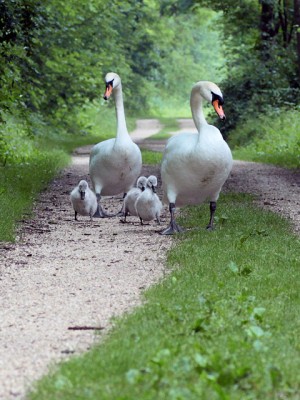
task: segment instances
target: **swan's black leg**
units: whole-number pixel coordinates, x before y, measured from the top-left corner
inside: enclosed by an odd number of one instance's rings
[[[178,225],[177,224],[175,220],[175,203],[170,203],[169,205],[169,209],[171,218],[169,226],[164,230],[159,234],[163,235],[170,235],[183,232],[183,228],[182,228]]]
[[[75,211],[75,220],[78,221],[77,216],[78,212],[77,214],[77,211]]]
[[[208,230],[213,230],[214,228],[213,224],[214,220],[214,216],[217,206],[216,202],[215,201],[211,201],[213,202],[210,202],[210,218],[209,223],[206,228]]]

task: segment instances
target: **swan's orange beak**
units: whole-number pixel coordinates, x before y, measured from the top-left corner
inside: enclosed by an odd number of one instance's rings
[[[107,84],[105,92],[103,98],[105,99],[103,100],[108,100],[112,93],[113,89],[113,87],[111,83],[109,84]]]
[[[219,100],[217,99],[212,102],[214,108],[216,112],[220,118],[222,120],[226,119],[226,117],[224,111],[222,107],[219,103]]]

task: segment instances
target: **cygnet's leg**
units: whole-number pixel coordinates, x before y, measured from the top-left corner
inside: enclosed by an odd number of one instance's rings
[[[78,212],[77,214],[77,211],[75,211],[75,220],[78,221],[77,216]]]
[[[211,231],[212,230],[214,229],[213,223],[214,221],[214,216],[217,206],[216,202],[215,201],[211,201],[210,204],[210,218],[209,223],[206,228],[206,229]]]
[[[177,224],[175,220],[175,203],[170,203],[169,205],[169,209],[171,217],[171,220],[169,226],[164,230],[159,233],[162,235],[171,235],[176,233],[180,233],[184,231],[183,228],[182,228],[178,225]]]
[[[121,222],[126,222],[126,216],[124,210],[124,200],[127,194],[128,193],[124,193],[123,197],[123,201],[121,210],[115,215],[119,217],[125,216],[125,219]]]
[[[124,215],[124,219],[120,219],[120,222],[125,223],[127,223],[126,218],[128,214],[128,210],[125,209]]]
[[[160,225],[161,224],[160,220],[160,216],[158,215],[156,215],[156,222]]]
[[[108,214],[105,212],[100,204],[101,196],[100,194],[96,193],[96,194],[98,205],[97,209],[94,215],[92,216],[95,218],[108,218],[113,217],[117,214]]]

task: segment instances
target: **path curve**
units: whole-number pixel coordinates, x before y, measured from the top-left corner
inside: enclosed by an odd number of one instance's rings
[[[23,399],[26,389],[38,378],[47,372],[51,364],[88,349],[95,341],[95,330],[74,330],[70,328],[78,327],[110,328],[110,317],[120,315],[140,303],[140,294],[143,290],[163,278],[166,252],[172,246],[172,238],[156,234],[157,227],[154,223],[141,227],[136,218],[131,218],[131,223],[124,225],[120,223],[118,218],[89,222],[88,218],[79,217],[80,221],[75,223],[69,201],[69,193],[80,179],[88,179],[88,159],[90,147],[84,147],[75,152],[72,166],[64,171],[41,196],[35,207],[35,218],[21,225],[18,244],[0,244],[1,265],[0,270],[1,287],[0,332],[0,400]],[[300,177],[299,172],[256,163],[235,162],[233,171],[225,186],[224,190],[256,193],[258,205],[281,213],[292,220],[296,231],[300,233]],[[150,126],[155,134],[158,128],[157,121],[146,120],[135,131],[135,141],[151,136]],[[105,198],[106,207],[111,211],[121,208],[121,198]],[[144,166],[143,174],[157,174],[160,180],[158,167]],[[152,149],[155,143],[149,139],[139,144]],[[163,225],[167,224],[168,214],[165,206],[162,218]],[[191,130],[191,121],[187,120],[187,129],[182,120],[181,130]],[[161,150],[165,145],[156,143],[155,150]]]

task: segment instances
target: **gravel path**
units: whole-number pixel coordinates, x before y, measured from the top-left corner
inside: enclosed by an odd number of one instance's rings
[[[158,226],[154,222],[146,226],[140,226],[136,218],[128,218],[131,222],[125,225],[120,223],[118,218],[90,221],[85,217],[80,217],[76,223],[69,200],[69,193],[80,179],[88,179],[88,160],[90,147],[78,149],[74,156],[72,166],[64,171],[41,196],[35,207],[35,218],[21,225],[17,244],[0,244],[1,265],[0,270],[1,289],[0,332],[0,400],[23,399],[25,392],[34,380],[46,373],[49,367],[60,360],[88,349],[95,342],[95,332],[106,332],[111,325],[111,317],[120,315],[140,303],[140,293],[147,287],[163,278],[166,252],[172,245],[172,238],[157,235]],[[292,219],[296,233],[300,231],[300,186],[299,173],[261,164],[235,162],[233,171],[224,190],[250,192],[257,194],[257,202],[264,207],[279,212]],[[161,129],[157,120],[142,121],[134,135],[135,140],[145,147],[154,148],[152,140],[141,141]],[[122,198],[107,198],[104,203],[109,211],[120,210]],[[143,174],[156,174],[160,179],[158,167],[144,166]],[[166,206],[162,218],[163,227],[169,219]],[[156,145],[156,149],[161,150],[165,144]],[[181,121],[183,130],[185,121]]]

